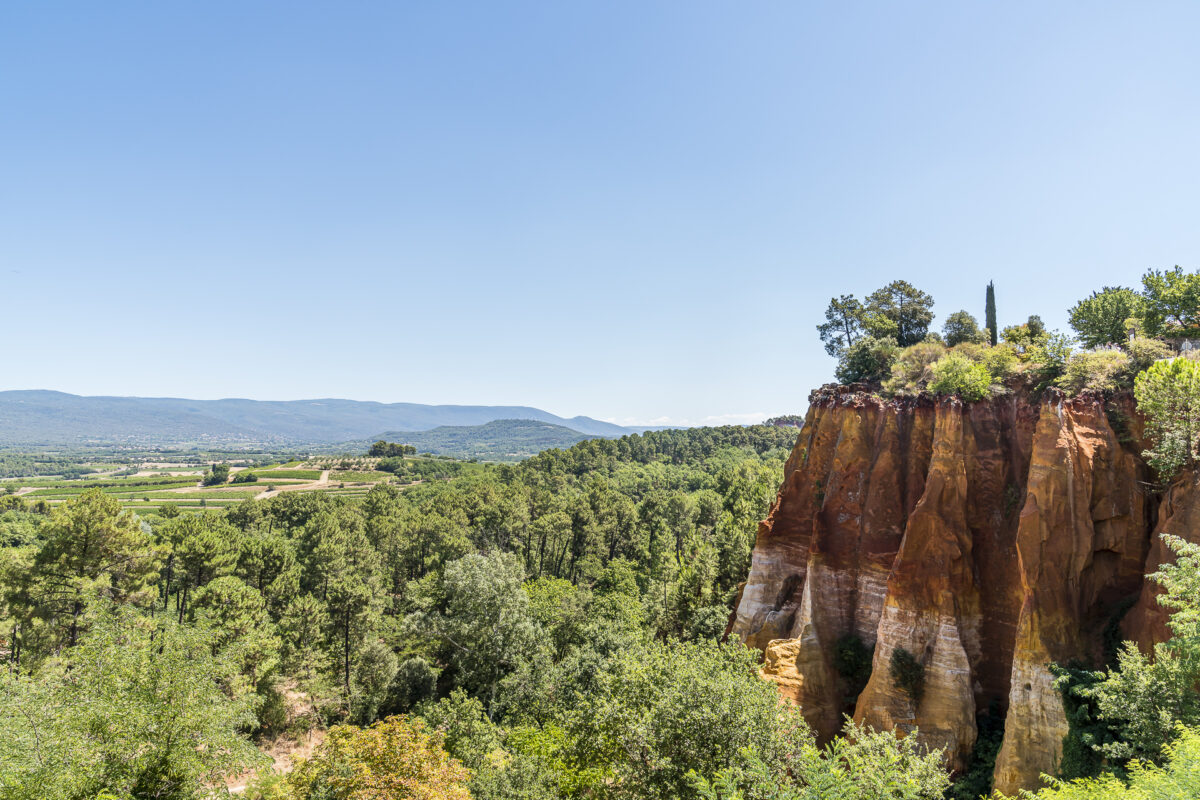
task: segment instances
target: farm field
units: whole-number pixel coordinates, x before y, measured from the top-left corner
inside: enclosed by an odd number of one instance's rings
[[[209,464],[142,461],[124,464],[110,462],[93,465],[94,471],[80,476],[56,477],[41,475],[0,479],[0,499],[15,495],[28,505],[44,504],[50,508],[92,489],[97,489],[119,501],[123,506],[142,514],[159,513],[163,508],[172,507],[180,511],[195,511],[228,508],[249,499],[271,497],[284,492],[322,492],[350,500],[361,499],[376,485],[387,483],[406,488],[431,480],[443,479],[467,469],[481,469],[482,465],[416,456],[408,457],[397,473],[376,469],[380,459],[353,456],[338,459],[322,458],[307,461],[282,459],[251,464],[235,459],[209,462],[229,464],[230,472],[225,483],[208,486],[202,484],[208,473]],[[246,482],[245,475],[253,475],[258,480]]]

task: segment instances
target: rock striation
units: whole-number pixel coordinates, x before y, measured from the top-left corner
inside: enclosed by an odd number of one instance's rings
[[[779,684],[782,695],[797,703],[822,741],[839,732],[845,715],[876,727],[919,736],[927,745],[945,749],[949,766],[961,770],[974,747],[981,714],[1004,715],[1004,740],[995,767],[995,787],[1008,794],[1037,785],[1040,773],[1054,773],[1068,725],[1048,667],[1051,662],[1103,663],[1105,639],[1127,610],[1123,631],[1146,646],[1165,636],[1165,616],[1143,576],[1169,555],[1152,534],[1175,527],[1200,530],[1200,505],[1189,487],[1173,487],[1161,506],[1142,458],[1141,425],[1130,398],[1090,395],[1068,398],[1053,390],[1036,399],[1021,391],[970,405],[953,398],[883,399],[852,387],[826,386],[814,393],[773,510],[758,530],[751,566],[729,632],[764,653],[763,675]],[[902,688],[891,672],[896,656],[921,665],[922,691]],[[873,648],[869,678],[850,672],[846,654]]]

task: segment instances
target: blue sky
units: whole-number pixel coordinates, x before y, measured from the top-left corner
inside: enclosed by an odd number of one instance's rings
[[[518,403],[628,422],[746,421],[805,409],[808,391],[832,376],[814,328],[832,294],[864,294],[897,277],[933,293],[939,320],[962,307],[981,317],[985,283],[994,279],[1002,325],[1038,312],[1051,326],[1065,327],[1067,307],[1095,287],[1134,283],[1148,267],[1199,267],[1200,103],[1200,6],[1190,3],[655,3],[514,3],[7,3],[0,15],[0,333],[7,345],[0,388],[53,388],[77,393],[280,399],[326,397],[441,403]]]

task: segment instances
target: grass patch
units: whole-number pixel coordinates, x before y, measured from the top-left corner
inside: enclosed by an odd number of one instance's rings
[[[330,482],[377,482],[390,479],[394,476],[390,473],[382,471],[333,471],[330,476]]]
[[[275,470],[255,470],[251,472],[258,477],[259,481],[268,481],[282,478],[287,479],[287,478],[307,480],[316,480],[320,478],[322,470],[288,469],[279,469]]]

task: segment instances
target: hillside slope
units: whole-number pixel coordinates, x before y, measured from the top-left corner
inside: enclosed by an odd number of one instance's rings
[[[51,391],[0,391],[0,445],[140,444],[147,445],[274,443],[301,444],[334,443],[364,439],[385,431],[422,431],[444,425],[471,426],[503,419],[526,419],[558,425],[592,436],[619,436],[630,433],[631,429],[581,416],[566,419],[533,407],[430,405],[327,399],[284,401],[259,401],[242,399],[192,400],[174,398],[86,397]]]
[[[593,437],[561,425],[525,419],[495,420],[478,426],[441,426],[427,431],[415,432],[391,431],[376,438],[388,441],[401,442],[416,446],[418,451],[458,457],[502,461],[520,460],[551,448],[566,448]]]

